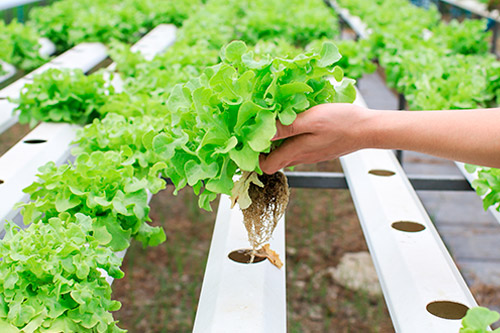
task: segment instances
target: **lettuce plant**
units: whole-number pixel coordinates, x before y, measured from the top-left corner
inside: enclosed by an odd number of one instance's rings
[[[93,226],[95,232],[109,234],[107,246],[116,251],[125,250],[129,245],[132,236],[147,245],[153,246],[165,241],[165,235],[161,227],[152,227],[148,224],[149,218],[148,191],[154,194],[165,187],[165,182],[158,177],[159,170],[165,167],[164,163],[160,162],[152,166],[142,178],[138,178],[134,168],[127,161],[130,156],[124,156],[119,152],[112,151],[104,152],[97,151],[89,154],[83,153],[77,156],[74,165],[68,164],[57,167],[54,163],[50,162],[39,169],[38,181],[23,190],[31,196],[31,202],[21,204],[25,223],[34,222],[40,220],[45,221],[64,212],[71,214],[81,213],[94,217]]]
[[[120,269],[121,261],[109,248],[101,246],[109,241],[110,234],[95,232],[92,227],[93,222],[91,218],[82,214],[62,214],[46,221],[32,224],[28,229],[24,230],[10,223],[6,224],[6,234],[0,245],[0,331],[4,333],[31,332],[121,332],[112,316],[111,311],[117,311],[121,305],[118,301],[111,301],[111,288],[102,275],[103,270],[113,278],[122,278],[124,274]]]
[[[493,311],[483,307],[476,307],[468,310],[466,316],[462,320],[462,327],[458,333],[484,333],[491,332],[488,327],[500,319],[500,313]],[[493,333],[500,333],[500,328],[493,330]]]
[[[232,178],[237,170],[261,173],[258,163],[259,154],[270,151],[272,138],[276,131],[276,119],[287,125],[292,123],[297,114],[317,104],[329,102],[353,102],[355,95],[353,80],[345,79],[339,86],[333,87],[324,76],[333,76],[338,82],[343,80],[343,72],[335,63],[342,57],[333,43],[325,43],[319,52],[312,51],[301,54],[292,59],[287,58],[257,57],[242,41],[233,41],[224,48],[221,55],[222,62],[215,66],[207,68],[200,77],[174,87],[167,102],[172,118],[171,127],[156,136],[153,141],[153,148],[167,163],[166,175],[171,178],[178,190],[187,185],[193,186],[194,191],[200,195],[200,206],[210,210],[209,202],[215,199],[217,193],[231,194],[233,186]]]
[[[34,76],[33,82],[26,84],[24,89],[22,90],[19,98],[14,100],[18,105],[15,111],[19,111],[19,123],[29,123],[32,127],[40,121],[63,122],[81,124],[85,124],[100,116],[100,109],[104,104],[110,94],[113,94],[114,90],[106,81],[101,73],[97,73],[87,76],[79,69],[68,70],[54,69],[49,69],[40,74]]]

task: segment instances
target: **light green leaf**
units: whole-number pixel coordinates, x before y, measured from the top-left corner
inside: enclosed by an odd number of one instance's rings
[[[269,148],[271,144],[271,140],[276,133],[275,115],[273,112],[264,110],[259,112],[255,120],[256,121],[255,125],[251,127],[252,129],[248,137],[248,143],[253,150],[257,152],[263,151]]]
[[[339,52],[337,47],[333,43],[329,42],[325,42],[322,47],[322,48],[320,52],[320,59],[317,64],[321,67],[325,67],[330,66],[336,62],[341,59],[341,55]]]
[[[255,170],[258,166],[258,160],[259,152],[256,152],[247,145],[243,145],[242,149],[233,148],[229,153],[230,157],[238,166],[242,170],[247,171],[251,171]]]
[[[241,41],[234,41],[230,43],[224,48],[223,54],[225,59],[229,62],[233,62],[240,61],[243,54],[247,51],[247,47],[245,43]]]
[[[467,332],[476,333],[487,333],[487,327],[500,319],[500,314],[496,312],[483,307],[476,307],[468,310],[466,316],[462,319],[462,323],[463,327],[460,329],[460,333],[469,333]]]
[[[350,79],[345,78],[339,86],[335,86],[334,88],[336,93],[333,100],[334,103],[353,103],[356,97],[356,91],[354,87],[354,85],[355,81]]]

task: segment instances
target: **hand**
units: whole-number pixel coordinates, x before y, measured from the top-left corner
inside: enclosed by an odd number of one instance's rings
[[[337,103],[318,105],[298,115],[295,121],[289,127],[277,122],[277,133],[273,140],[286,139],[281,146],[266,156],[260,155],[260,167],[266,174],[271,174],[285,167],[303,163],[316,163],[321,161],[330,160],[365,147],[369,143],[362,141],[362,124],[369,114],[369,110],[352,104]]]

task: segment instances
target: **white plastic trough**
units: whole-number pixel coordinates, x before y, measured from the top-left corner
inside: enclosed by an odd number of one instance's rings
[[[136,52],[140,52],[143,57],[148,61],[152,60],[155,56],[164,51],[168,48],[175,42],[177,29],[175,25],[169,24],[159,24],[156,28],[152,30],[134,45],[131,47],[131,51]]]
[[[59,164],[66,162],[70,155],[70,144],[74,139],[77,131],[81,126],[65,124],[66,123],[41,123],[32,131],[0,158],[0,181],[0,200],[2,204],[0,207],[0,234],[3,230],[3,226],[6,219],[13,219],[18,213],[18,211],[13,211],[13,206],[18,202],[25,201],[29,198],[21,190],[35,181],[38,168],[51,160]],[[156,48],[156,53],[163,52],[169,44],[160,41],[156,38],[150,39],[147,34],[141,41],[142,45],[150,45],[147,49],[149,53]],[[168,33],[163,37],[167,40],[175,39],[175,30],[168,25],[160,25],[157,29]],[[27,144],[26,142],[39,142]],[[137,51],[142,52],[141,47]]]
[[[370,35],[371,31],[363,21],[357,16],[352,15],[347,9],[340,7],[336,0],[330,0],[330,5],[342,19],[344,21],[352,28],[359,38],[366,39]]]
[[[498,10],[488,11],[486,3],[481,3],[475,0],[438,0],[438,1],[449,4],[468,11],[476,15],[492,19],[500,23],[500,19]]]
[[[466,284],[402,168],[391,150],[366,149],[342,157],[341,162],[370,252],[372,256],[396,332],[437,332],[458,332],[462,322],[458,319],[445,319],[434,314],[449,318],[458,316],[463,310],[477,305]],[[359,94],[356,103],[366,106]]]
[[[40,56],[48,58],[51,55],[55,53],[56,49],[56,45],[50,40],[44,37],[41,37],[39,40],[40,47],[39,52]]]
[[[0,83],[4,82],[13,77],[17,71],[15,67],[12,65],[3,61],[0,61],[0,67],[5,73],[1,75],[0,76]]]
[[[0,91],[0,98],[15,98],[19,97],[21,91],[25,84],[32,81],[34,75],[39,74],[50,68],[82,69],[85,73],[93,68],[107,57],[107,51],[105,46],[100,43],[81,43],[48,62],[24,77],[13,83]]]
[[[38,126],[0,158],[0,195],[0,230],[3,231],[4,224],[5,220],[12,220],[17,214],[19,210],[13,210],[13,206],[20,201],[26,201],[27,195],[21,190],[33,183],[36,174],[39,167],[50,161],[54,161],[57,165],[65,162],[70,152],[70,142],[74,140],[76,131],[80,126],[65,124],[44,123]]]
[[[131,47],[131,52],[140,52],[141,54],[146,60],[151,61],[155,56],[169,48],[175,41],[177,29],[175,25],[169,24],[160,24],[144,36],[144,37]],[[114,87],[116,92],[121,92],[123,89],[123,82],[119,76],[115,75],[112,80],[112,84]],[[108,66],[108,70],[115,71],[116,67],[116,63],[113,63]]]
[[[230,199],[222,194],[220,201],[198,307],[193,332],[200,333],[233,333],[286,332],[286,280],[285,276],[286,264],[280,269],[274,266],[267,260],[258,263],[248,264],[233,261],[228,256],[232,251],[250,248],[246,231],[242,221],[242,214],[238,207],[230,210]],[[272,249],[278,253],[281,259],[285,264],[285,222],[283,218],[278,224],[270,244]]]
[[[0,2],[0,11],[25,5],[31,3],[38,2],[41,0],[4,0]]]

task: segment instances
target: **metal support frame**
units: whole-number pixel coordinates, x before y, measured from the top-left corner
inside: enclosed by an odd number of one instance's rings
[[[498,29],[499,31],[498,25],[500,24],[496,21],[493,21],[493,23],[491,27],[492,33],[492,40],[491,45],[490,52],[496,55],[497,43],[498,36],[499,32]]]
[[[336,172],[314,172],[292,171],[284,171],[289,187],[294,188],[323,189],[348,189],[346,177],[344,173]],[[474,191],[467,179],[463,177],[451,175],[441,175],[437,176],[431,175],[407,175],[412,187],[417,191]],[[174,186],[173,182],[168,178],[163,177],[167,185]]]
[[[398,95],[398,110],[404,111],[405,109],[406,111],[406,106],[407,102],[405,97],[404,94],[400,93]],[[395,150],[395,154],[398,161],[402,166],[403,164],[403,151],[401,150]]]
[[[345,174],[336,172],[285,172],[290,187],[293,188],[342,189],[348,189],[347,182]],[[413,188],[418,191],[473,191],[468,181],[463,177],[450,175],[446,176],[418,175],[408,175],[408,178]]]

